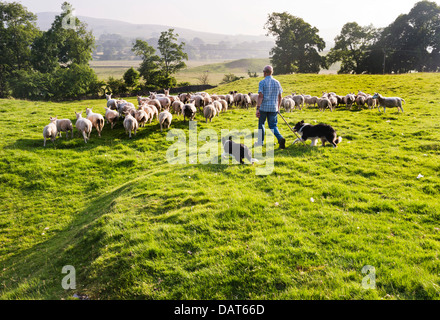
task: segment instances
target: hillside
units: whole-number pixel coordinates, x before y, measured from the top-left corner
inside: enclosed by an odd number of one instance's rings
[[[196,115],[198,137],[190,136],[188,123],[182,116],[174,115],[171,128],[186,141],[181,164],[167,161],[175,154],[176,137],[168,136],[169,131],[160,132],[157,120],[139,129],[136,137],[130,140],[119,122],[113,130],[106,124],[101,139],[94,130],[88,145],[75,133],[74,139],[63,137],[43,148],[42,132],[51,115],[75,120],[74,112],[93,106],[93,111],[104,114],[105,99],[59,103],[0,100],[1,126],[4,134],[0,135],[0,282],[0,299],[74,299],[79,296],[93,299],[206,300],[433,300],[438,299],[440,282],[440,176],[440,112],[440,74],[378,75],[291,75],[278,77],[286,94],[297,92],[319,95],[323,91],[333,91],[340,94],[361,90],[370,93],[378,91],[386,96],[400,96],[406,100],[403,114],[391,108],[384,114],[376,110],[339,108],[334,112],[321,112],[313,108],[282,114],[292,126],[301,120],[314,124],[320,122],[331,124],[343,139],[339,148],[323,147],[312,148],[291,144],[296,138],[280,118],[278,127],[287,140],[287,150],[272,150],[269,146],[251,149],[260,162],[253,166],[221,162],[221,130],[244,131],[243,143],[253,146],[252,132],[257,126],[255,111],[231,108],[208,124],[200,114]],[[261,78],[247,79],[216,88],[217,94],[234,90],[248,92],[256,89]],[[63,267],[69,265],[76,268],[76,290],[62,289]],[[375,267],[375,288],[366,290],[362,283],[367,275],[361,271],[366,265]],[[256,174],[266,167],[274,170],[264,175]],[[191,151],[190,145],[195,142],[199,149]],[[219,162],[205,164],[206,159]],[[208,149],[208,140],[214,144]]]

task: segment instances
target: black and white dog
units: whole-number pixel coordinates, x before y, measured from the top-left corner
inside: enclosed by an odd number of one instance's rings
[[[321,139],[323,147],[327,141],[336,148],[339,143],[340,145],[342,138],[337,136],[335,129],[329,125],[325,124],[312,125],[304,122],[304,120],[295,125],[294,130],[296,132],[298,132],[302,139],[297,139],[294,144],[301,141],[305,141],[309,139],[312,140],[312,147],[316,146],[317,139]]]
[[[244,158],[246,158],[252,165],[256,162],[258,162],[258,160],[253,158],[251,152],[249,148],[243,144],[239,144],[232,141],[232,137],[229,137],[229,139],[225,139],[223,136],[222,141],[224,152],[221,156],[225,158],[228,156],[233,156],[240,164],[244,164]]]

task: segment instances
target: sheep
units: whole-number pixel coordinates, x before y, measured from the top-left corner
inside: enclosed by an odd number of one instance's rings
[[[56,126],[57,117],[53,118],[54,117],[50,117],[50,124],[46,125],[43,130],[44,144],[44,148],[46,145],[46,141],[47,139],[51,139],[54,144],[54,142],[57,136],[57,124]]]
[[[206,120],[206,124],[208,121],[212,122],[212,118],[214,118],[216,116],[217,112],[217,110],[213,104],[210,104],[204,107],[204,116]]]
[[[319,98],[316,96],[304,96],[305,100],[304,101],[305,104],[309,106],[313,105],[315,107],[317,103]]]
[[[296,106],[298,106],[298,107],[301,111],[303,107],[304,107],[305,99],[302,95],[297,95],[294,93],[292,93],[292,96],[291,96],[294,101]]]
[[[107,124],[109,123],[111,124],[111,128],[112,130],[114,126],[119,118],[119,114],[118,112],[107,107],[104,107],[106,111],[105,114],[105,118],[107,122]]]
[[[150,119],[150,114],[145,111],[146,110],[140,109],[135,111],[135,119],[137,120],[139,127],[145,127],[145,123]]]
[[[369,95],[366,100],[366,103],[369,109],[375,108],[375,107],[377,103],[377,99],[373,99],[373,96]]]
[[[100,136],[101,138],[101,133],[103,129],[104,125],[104,118],[101,114],[95,113],[93,113],[92,108],[86,108],[86,116],[92,123],[93,127],[97,130],[99,138]]]
[[[175,114],[180,115],[182,113],[182,109],[184,105],[185,104],[181,101],[176,101],[172,103],[172,109]]]
[[[222,112],[226,112],[228,109],[228,102],[226,100],[222,99],[219,100],[219,101],[222,105]]]
[[[168,129],[170,127],[172,120],[172,115],[169,111],[165,110],[159,114],[159,120],[161,132],[162,132],[163,128],[164,127]]]
[[[222,111],[223,105],[218,101],[213,101],[212,104],[215,108],[217,112],[217,116],[218,114],[219,116]],[[208,105],[210,105],[209,103]]]
[[[242,102],[242,97],[244,96],[240,93],[236,93],[238,92],[236,91],[233,92],[233,97],[234,101],[233,104],[238,107],[241,106]]]
[[[317,103],[320,110],[321,111],[325,111],[325,110],[327,107],[333,112],[332,104],[330,100],[327,98],[320,98]]]
[[[179,95],[179,98],[182,103],[185,103],[189,101],[191,97],[191,94],[189,93],[183,93]]]
[[[258,102],[259,94],[251,93],[252,92],[248,93],[249,96],[251,100],[251,103],[252,107],[256,107],[256,106]]]
[[[241,102],[241,106],[247,109],[249,109],[249,108],[252,104],[252,102],[250,96],[247,94],[242,94]]]
[[[72,139],[73,137],[73,127],[72,123],[70,119],[58,119],[56,120],[57,132],[58,132],[60,137],[62,136],[62,132],[66,132],[66,140],[68,137],[68,131],[70,131]]]
[[[184,116],[184,122],[186,118],[189,118],[191,122],[192,121],[194,120],[197,110],[194,104],[192,103],[188,103],[184,105],[182,112]]]
[[[226,96],[225,94],[225,99],[228,104],[229,105],[233,105],[234,101],[234,98],[232,94],[227,94]]]
[[[79,132],[83,135],[85,143],[90,139],[90,135],[92,131],[93,126],[91,121],[85,118],[82,118],[82,113],[79,113],[75,112],[77,120],[75,126]]]
[[[366,96],[365,96],[362,94],[358,94],[356,97],[356,102],[357,106],[362,107],[365,105],[366,101]]]
[[[159,117],[159,112],[158,108],[154,105],[146,105],[146,107],[147,107],[151,110],[150,114],[151,112],[150,119],[150,124],[151,122],[154,118],[154,116],[156,116],[157,121]]]
[[[282,99],[281,105],[287,112],[291,112],[295,107],[295,101],[290,97],[286,97]]]
[[[376,99],[377,99],[379,112],[380,112],[380,108],[382,105],[384,114],[386,111],[386,107],[397,107],[399,113],[401,109],[402,112],[404,112],[402,105],[402,102],[405,102],[405,100],[401,98],[397,97],[384,97],[378,93],[375,93],[373,97],[371,98]]]
[[[194,104],[197,109],[198,110],[202,112],[203,108],[205,105],[205,101],[203,96],[199,95],[196,95],[189,101],[193,100],[194,102]]]
[[[125,115],[123,114],[128,113],[132,114],[133,117],[136,110],[136,109],[133,103],[125,102],[121,102],[123,103],[118,104],[118,111],[120,116]]]
[[[350,108],[351,111],[353,105],[355,102],[355,95],[350,93],[351,94],[347,94],[344,99],[344,104],[345,102],[346,106]]]
[[[154,100],[158,100],[160,103],[159,111],[160,110],[161,112],[162,108],[164,109],[169,109],[169,108],[171,105],[171,101],[168,97],[164,95],[160,95],[155,93],[150,93],[150,99]]]
[[[112,109],[113,110],[117,110],[117,100],[111,98],[111,95],[107,95],[106,93],[105,97],[106,95],[107,103],[107,107]]]
[[[155,113],[154,112],[152,108],[152,106],[146,105],[141,105],[143,106],[139,106],[139,110],[143,110],[146,113],[147,117],[146,122],[149,122],[151,124],[152,121]],[[157,109],[156,110],[157,112]]]
[[[137,121],[130,113],[126,113],[125,116],[125,118],[123,124],[125,130],[128,135],[129,133],[129,137],[131,140],[132,136],[132,132],[134,132],[134,136],[136,136],[136,133],[139,126]]]

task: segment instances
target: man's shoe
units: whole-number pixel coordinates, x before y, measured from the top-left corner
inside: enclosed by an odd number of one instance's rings
[[[284,149],[286,148],[285,146],[286,140],[283,138],[282,137],[279,141],[279,143],[280,149]]]

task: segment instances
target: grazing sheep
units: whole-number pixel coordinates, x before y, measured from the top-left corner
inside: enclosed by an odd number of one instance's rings
[[[217,112],[217,110],[213,104],[210,104],[204,107],[204,116],[206,120],[206,124],[208,121],[212,122],[212,118],[214,118],[216,116]]]
[[[114,126],[119,118],[119,114],[118,112],[107,107],[104,107],[106,111],[105,114],[105,118],[107,122],[107,124],[109,123],[111,124],[111,128],[112,130]]]
[[[149,122],[151,124],[152,121],[154,116],[154,112],[151,106],[147,105],[141,105],[140,107],[139,105],[139,110],[143,110],[146,114],[147,116],[146,122]]]
[[[220,114],[222,111],[223,105],[218,101],[213,101],[212,104],[216,109],[217,113],[217,115],[221,115]]]
[[[366,102],[367,105],[369,109],[375,108],[377,104],[377,99],[373,99],[373,95],[372,97],[371,95],[367,97]]]
[[[172,115],[169,111],[165,110],[159,114],[159,120],[161,132],[162,132],[163,128],[164,127],[168,129],[170,127],[172,120]]]
[[[234,91],[233,93],[233,97],[234,101],[233,104],[238,107],[240,107],[242,103],[242,99],[243,95],[242,94],[237,92],[238,91]]]
[[[103,129],[104,125],[104,118],[101,114],[95,113],[92,110],[92,108],[86,108],[86,116],[92,123],[93,127],[97,130],[99,138],[100,136],[101,138],[101,133]]]
[[[137,121],[130,113],[126,113],[125,116],[125,118],[123,124],[125,130],[128,135],[129,133],[129,137],[131,140],[132,136],[132,132],[134,132],[134,136],[136,136],[136,133],[139,126]]]
[[[123,114],[129,113],[133,115],[131,116],[134,116],[136,109],[136,108],[133,103],[125,102],[123,102],[118,104],[118,111],[120,116],[125,115]]]
[[[73,127],[72,123],[70,119],[57,119],[56,122],[57,130],[59,134],[60,138],[62,136],[62,132],[66,132],[66,140],[68,137],[68,131],[70,131],[72,139],[73,137]]]
[[[54,144],[54,142],[57,136],[57,124],[56,126],[57,117],[53,118],[54,117],[50,117],[50,124],[46,125],[43,130],[44,144],[45,147],[46,145],[46,141],[47,139],[51,139]]]
[[[176,101],[172,103],[172,109],[175,114],[180,115],[182,113],[182,109],[184,105],[185,104],[181,101]]]
[[[241,102],[241,106],[244,108],[249,109],[249,108],[252,104],[252,102],[250,96],[247,94],[242,94]]]
[[[83,135],[85,143],[90,139],[90,135],[92,131],[92,128],[93,126],[91,121],[85,118],[82,118],[82,113],[79,113],[75,112],[77,120],[75,126],[79,132]]]
[[[184,105],[182,113],[183,113],[184,117],[184,122],[187,117],[188,119],[189,117],[190,121],[193,121],[197,112],[196,106],[192,103],[189,103]]]
[[[305,104],[310,107],[312,104],[315,107],[317,103],[319,98],[316,96],[304,96],[305,100],[304,101]]]
[[[362,94],[356,96],[356,101],[355,99],[357,106],[362,107],[366,104],[366,96],[365,96]]]
[[[330,100],[327,98],[321,98],[319,99],[318,100],[318,106],[320,110],[321,111],[325,111],[327,107],[328,108],[333,112],[332,104]]]
[[[179,98],[181,102],[185,104],[186,103],[191,99],[191,94],[189,93],[183,93],[179,95]]]
[[[373,97],[371,98],[376,99],[377,99],[379,113],[380,111],[380,107],[383,107],[383,111],[385,114],[386,110],[386,107],[397,107],[399,113],[401,109],[402,112],[404,112],[402,105],[402,101],[405,102],[405,100],[401,98],[397,97],[384,97],[378,93],[375,93]]]
[[[252,107],[256,107],[258,102],[259,94],[252,93],[248,93],[249,96],[251,100],[251,103]]]
[[[295,101],[290,97],[284,97],[282,100],[281,105],[287,112],[291,112],[294,108],[295,110]]]
[[[346,106],[350,108],[351,111],[353,104],[354,104],[356,99],[354,94],[350,94],[352,93],[348,94],[347,94],[344,99],[344,104],[345,102]]]
[[[301,95],[296,95],[294,92],[291,97],[294,101],[296,106],[298,106],[299,110],[302,110],[304,108],[305,98]]]
[[[222,105],[222,112],[226,112],[228,109],[228,102],[224,99],[220,99],[219,101]]]
[[[107,95],[106,93],[107,105],[107,107],[112,109],[113,110],[117,110],[117,100],[111,98],[111,95]]]
[[[232,94],[227,94],[225,97],[225,99],[229,106],[230,105],[232,106],[234,102],[234,98]]]
[[[137,120],[139,127],[145,127],[145,123],[150,119],[150,114],[143,110],[144,109],[138,109],[140,110],[136,110],[135,115],[135,119]]]

